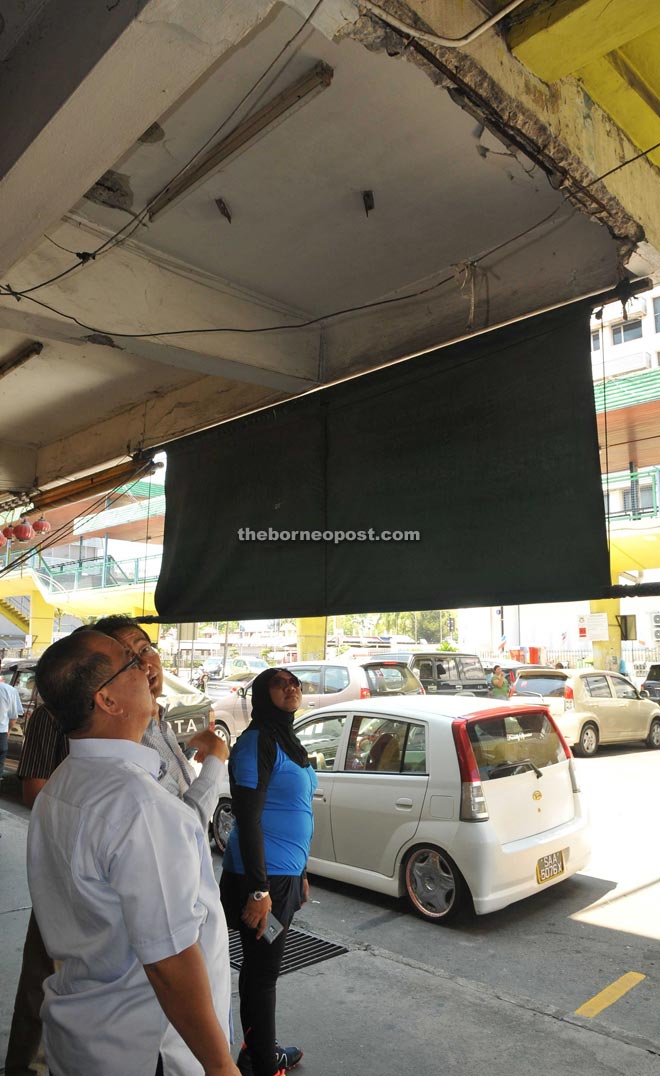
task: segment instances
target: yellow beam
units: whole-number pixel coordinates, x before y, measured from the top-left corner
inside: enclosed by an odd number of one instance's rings
[[[583,85],[592,99],[604,109],[641,150],[660,142],[660,70],[657,63],[657,57],[660,53],[660,26],[647,35],[625,47],[587,65],[576,72],[576,76]],[[653,163],[660,166],[660,148],[647,156]]]
[[[655,0],[560,0],[555,5],[542,8],[511,29],[508,35],[508,42],[512,52],[529,70],[547,83],[555,82],[653,29],[660,24],[660,4]]]

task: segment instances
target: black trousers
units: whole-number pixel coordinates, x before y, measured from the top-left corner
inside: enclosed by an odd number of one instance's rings
[[[239,932],[242,944],[243,960],[239,975],[240,1015],[245,1043],[249,1050],[254,1076],[275,1076],[276,1004],[276,985],[282,963],[287,933],[295,911],[301,907],[303,890],[302,876],[270,876],[269,883],[273,914],[285,928],[271,945],[262,939],[256,942],[256,932],[245,926],[240,917],[248,895],[246,877],[224,870],[220,882],[221,897],[228,925]]]
[[[41,1043],[42,1027],[39,1011],[44,998],[42,981],[54,973],[54,964],[45,949],[35,917],[31,911],[23,953],[22,966],[16,996],[5,1063],[6,1076],[29,1076],[44,1071],[44,1060]]]
[[[276,1007],[276,985],[283,957],[288,925],[270,945],[263,940],[256,941],[256,932],[242,925],[239,929],[243,953],[243,961],[239,975],[240,1013],[245,1042],[249,1050],[254,1076],[275,1076]]]

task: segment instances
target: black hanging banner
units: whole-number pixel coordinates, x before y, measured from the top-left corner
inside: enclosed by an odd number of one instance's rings
[[[167,445],[166,510],[163,564],[155,596],[160,619],[175,622],[229,619],[254,619],[573,600],[601,596],[611,584],[590,358],[590,302],[582,301],[434,351]]]

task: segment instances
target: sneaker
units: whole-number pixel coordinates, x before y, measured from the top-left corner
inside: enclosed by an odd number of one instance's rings
[[[281,1046],[276,1041],[276,1062],[279,1066],[275,1076],[283,1076],[288,1071],[296,1067],[302,1059],[303,1055],[303,1051],[299,1048],[295,1046]],[[250,1055],[245,1043],[243,1043],[236,1062],[237,1067],[243,1076],[252,1076],[253,1069]]]

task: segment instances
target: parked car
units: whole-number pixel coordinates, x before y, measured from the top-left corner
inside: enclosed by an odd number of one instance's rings
[[[641,684],[641,690],[647,691],[651,699],[660,700],[660,664],[651,664]]]
[[[290,663],[285,666],[301,680],[303,695],[302,713],[332,700],[343,704],[359,699],[390,697],[400,695],[424,695],[424,688],[405,662],[379,657],[366,659],[362,662],[335,660]],[[247,726],[251,718],[251,685],[247,684],[231,690],[214,699],[216,732],[233,741]],[[230,800],[222,796],[211,821],[216,846],[223,853],[233,820]]]
[[[617,673],[586,668],[582,669],[528,669],[518,676],[512,689],[513,695],[526,702],[536,699],[545,703],[569,744],[574,745],[575,754],[585,757],[594,755],[600,745],[644,740],[650,748],[660,748],[660,703],[649,698],[648,691],[638,691],[629,679]]]
[[[317,768],[318,786],[313,802],[315,829],[308,866],[309,872],[396,896],[406,895],[414,911],[427,920],[444,923],[472,905],[477,914],[492,912],[573,875],[585,866],[589,853],[588,818],[576,780],[571,752],[546,708],[436,695],[410,698],[357,700],[350,706],[333,704],[296,720],[296,731]]]
[[[161,701],[165,708],[166,717],[171,724],[179,743],[184,750],[190,738],[197,732],[214,726],[213,700],[186,682],[163,670],[163,695]],[[6,766],[8,770],[16,770],[22,748],[26,724],[39,700],[35,680],[36,658],[5,660],[0,671],[0,676],[8,683],[17,688],[24,708],[24,714],[14,726],[8,738],[8,755]]]
[[[488,679],[478,655],[439,650],[425,652],[399,651],[386,655],[391,659],[406,661],[410,669],[415,672],[428,694],[447,694],[451,695],[459,693],[470,696],[487,697],[489,689]]]
[[[219,657],[209,657],[204,662],[202,666],[203,671],[212,679],[220,679],[241,672],[248,672],[254,675],[270,666],[264,659],[255,657],[228,657],[226,661]]]

